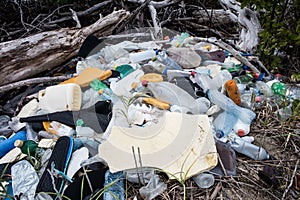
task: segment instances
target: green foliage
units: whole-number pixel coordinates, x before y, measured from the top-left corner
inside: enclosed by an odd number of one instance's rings
[[[286,63],[286,59],[296,58],[297,62],[299,62],[299,58],[300,34],[300,25],[299,12],[300,4],[298,0],[285,1],[279,0],[242,0],[242,6],[246,6],[254,8],[259,13],[259,17],[262,28],[260,35],[261,40],[257,50],[260,57],[263,62],[271,69],[286,67],[290,67],[286,65],[291,65],[291,63]],[[296,68],[299,67],[295,61],[293,61]]]

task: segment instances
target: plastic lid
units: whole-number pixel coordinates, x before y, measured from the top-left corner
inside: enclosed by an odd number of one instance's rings
[[[14,142],[14,146],[17,147],[22,147],[24,142],[21,140],[17,140]]]
[[[154,73],[150,73],[143,75],[140,79],[140,81],[144,81],[145,80],[149,82],[162,82],[163,80],[163,79],[162,75]]]

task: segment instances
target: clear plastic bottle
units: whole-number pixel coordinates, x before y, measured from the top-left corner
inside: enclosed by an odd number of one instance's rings
[[[215,129],[216,133],[216,137],[218,138],[222,138],[222,137],[227,135],[232,132],[233,128],[237,121],[238,120],[236,116],[231,113],[227,112],[223,112],[219,114],[213,122]]]
[[[167,66],[166,67],[167,69],[165,70],[169,69],[182,70],[182,67],[176,63],[173,59],[169,58],[166,52],[164,51],[162,51],[158,53],[157,57],[156,57],[158,61]]]
[[[171,104],[172,105],[179,105],[177,106],[188,108],[191,113],[196,114],[200,114],[201,110],[206,110],[207,105],[198,104],[196,100],[189,94],[187,92],[176,85],[168,82],[148,82],[147,84],[147,88],[152,92],[155,98],[161,101],[167,102]]]
[[[254,112],[248,109],[237,106],[231,99],[227,97],[223,94],[217,90],[208,90],[207,94],[209,99],[211,100],[211,102],[217,105],[225,111],[232,114],[242,121],[247,124],[251,124],[254,119],[255,119],[256,115]]]
[[[257,81],[256,84],[256,86],[264,96],[269,97],[271,97],[273,95],[273,91],[272,90],[265,82],[261,81]]]
[[[235,137],[233,141],[231,141],[231,145],[234,150],[251,158],[255,160],[262,160],[269,159],[270,156],[269,155],[263,147],[260,147],[251,143],[247,142],[244,140],[238,137]]]
[[[195,75],[195,79],[197,83],[204,91],[205,92],[210,89],[215,90],[219,89],[220,88],[228,81],[232,79],[232,77],[230,73],[226,70],[222,70],[219,74],[212,78],[210,78],[207,74],[197,73]]]

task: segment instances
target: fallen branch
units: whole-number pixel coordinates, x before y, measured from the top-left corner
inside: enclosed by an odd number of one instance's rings
[[[224,42],[221,41],[214,38],[205,38],[195,37],[192,39],[198,42],[208,42],[217,46],[223,49],[228,51],[231,54],[237,59],[245,65],[249,67],[253,71],[256,73],[260,73],[260,71],[251,63],[245,58],[239,54],[241,53],[237,51],[229,45]]]
[[[116,11],[100,19],[92,25],[79,29],[64,28],[52,31],[44,32],[24,38],[1,43],[0,44],[0,85],[2,85],[24,79],[28,78],[55,67],[62,64],[76,55],[77,51],[80,47],[84,40],[88,35],[100,32],[100,36],[111,35],[113,30],[129,16],[129,12],[122,10]]]
[[[57,81],[63,81],[68,79],[71,77],[65,76],[59,76],[55,77],[46,77],[34,78],[20,81],[6,85],[2,86],[0,86],[0,93],[4,92],[20,87],[33,84],[37,84],[41,83]]]

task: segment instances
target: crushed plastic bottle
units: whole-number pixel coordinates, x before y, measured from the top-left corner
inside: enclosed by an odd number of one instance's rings
[[[254,119],[255,119],[256,115],[254,112],[248,109],[237,106],[233,101],[217,90],[208,90],[207,94],[209,99],[211,100],[211,102],[217,105],[223,109],[225,111],[232,114],[242,121],[247,124],[251,124]]]
[[[230,144],[234,150],[251,158],[255,160],[264,160],[269,159],[270,156],[269,155],[263,147],[260,147],[246,141],[237,136],[236,136]]]

